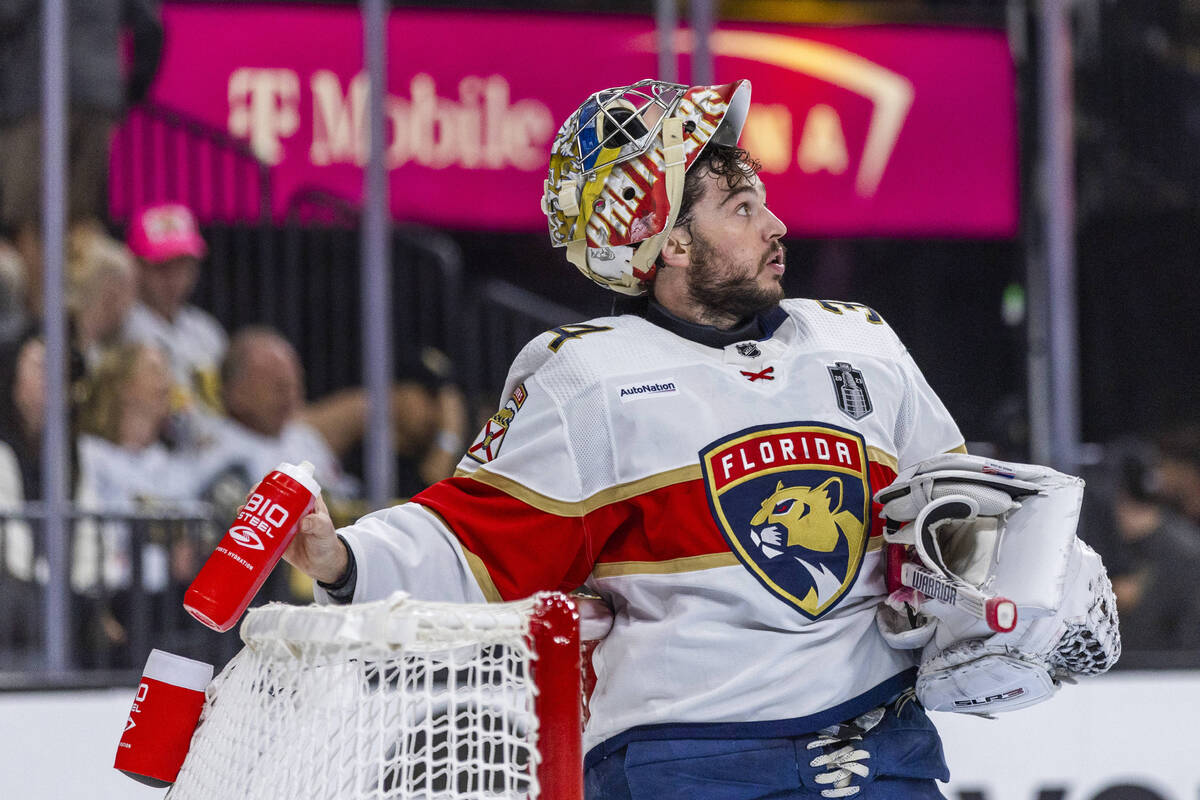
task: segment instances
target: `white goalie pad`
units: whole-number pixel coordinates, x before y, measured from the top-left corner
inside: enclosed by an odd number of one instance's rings
[[[967,455],[949,454],[930,459],[902,472],[894,483],[877,494],[887,520],[889,599],[876,616],[879,627],[893,647],[923,648],[917,691],[922,702],[932,710],[992,713],[1027,706],[1051,696],[1062,678],[1104,672],[1120,654],[1115,602],[1105,570],[1098,556],[1075,536],[1084,482],[1041,466],[1000,462]]]

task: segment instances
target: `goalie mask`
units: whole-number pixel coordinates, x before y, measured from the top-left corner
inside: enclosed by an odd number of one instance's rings
[[[736,146],[749,107],[750,83],[744,80],[720,86],[691,87],[645,79],[632,85],[604,90],[591,95],[560,128],[552,146],[549,175],[545,183],[541,209],[547,215],[552,245],[567,248],[567,259],[593,281],[623,294],[642,295],[655,272],[655,261],[677,217],[683,191],[684,175],[708,141]]]

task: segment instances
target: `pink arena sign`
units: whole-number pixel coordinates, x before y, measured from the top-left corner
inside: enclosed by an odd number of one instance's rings
[[[1017,228],[1017,156],[1013,66],[1003,32],[977,29],[869,26],[840,28],[754,23],[721,25],[711,41],[718,83],[746,77],[753,83],[753,102],[742,140],[762,163],[771,205],[795,235],[1005,236]],[[546,225],[538,204],[556,126],[592,91],[653,75],[655,30],[649,17],[393,10],[388,27],[387,151],[393,217],[451,228],[534,230]],[[358,202],[367,152],[361,18],[354,7],[169,3],[163,8],[167,47],[151,99],[243,140],[270,169],[271,213],[282,219],[297,192],[315,189]],[[120,170],[140,170],[137,145],[122,158],[114,146],[113,208],[115,216],[163,191],[120,179]],[[678,49],[690,51],[690,35],[682,31]],[[255,199],[234,204],[253,214]]]

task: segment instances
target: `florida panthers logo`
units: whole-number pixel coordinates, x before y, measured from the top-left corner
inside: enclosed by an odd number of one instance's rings
[[[774,595],[814,620],[834,607],[857,577],[866,548],[871,493],[864,442],[859,434],[833,426],[800,423],[784,427],[765,427],[739,433],[708,446],[701,455],[710,507],[732,550],[747,569]]]

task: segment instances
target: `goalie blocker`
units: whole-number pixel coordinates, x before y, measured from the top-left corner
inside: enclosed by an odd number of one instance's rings
[[[916,689],[918,698],[930,710],[983,713],[1013,710],[1049,699],[1064,679],[1105,672],[1120,658],[1120,644],[1115,598],[1100,557],[1076,536],[1084,481],[1041,466],[1001,462],[963,454],[948,454],[928,459],[901,472],[894,483],[876,494],[886,520],[888,599],[877,611],[877,624],[890,645],[902,649],[922,649]]]

